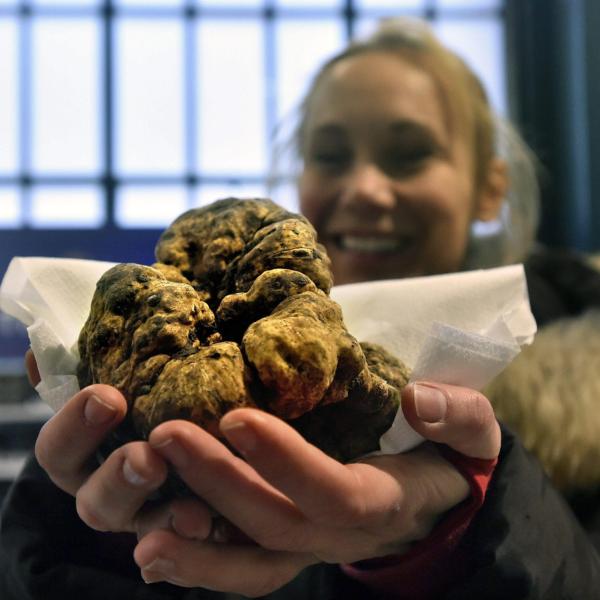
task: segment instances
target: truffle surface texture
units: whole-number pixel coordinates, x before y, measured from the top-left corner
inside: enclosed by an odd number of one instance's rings
[[[327,255],[307,220],[280,207],[269,200],[229,198],[183,214],[163,233],[156,247],[157,263],[151,266],[124,263],[111,268],[98,281],[89,316],[80,334],[78,377],[81,387],[96,383],[112,384],[124,394],[129,406],[128,416],[109,441],[113,447],[132,439],[145,439],[156,425],[171,419],[188,419],[219,437],[218,421],[227,411],[240,407],[261,408],[289,422],[312,443],[339,460],[348,461],[379,448],[378,439],[391,424],[400,404],[400,390],[408,381],[408,371],[402,363],[376,344],[360,343],[347,331],[340,306],[329,297],[332,280]]]

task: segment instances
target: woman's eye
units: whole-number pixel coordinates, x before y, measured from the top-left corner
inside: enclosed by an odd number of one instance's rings
[[[404,149],[390,152],[385,155],[385,161],[388,170],[394,173],[412,173],[421,169],[435,153],[433,149],[429,148],[415,148],[411,149]]]
[[[314,163],[322,167],[331,169],[344,167],[350,160],[350,156],[346,153],[340,152],[317,152],[313,154],[312,159]]]

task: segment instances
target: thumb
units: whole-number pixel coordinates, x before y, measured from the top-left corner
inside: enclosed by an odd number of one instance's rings
[[[402,409],[407,420],[413,429],[430,441],[446,444],[458,452],[468,457],[488,459],[497,458],[500,448],[501,433],[490,402],[484,395],[472,389],[445,384],[426,382],[417,382],[407,385],[402,392]]]

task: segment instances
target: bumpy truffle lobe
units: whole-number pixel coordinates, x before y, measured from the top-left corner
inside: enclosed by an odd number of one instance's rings
[[[176,268],[191,282],[194,287],[207,295],[206,300],[214,310],[227,294],[247,291],[260,273],[273,268],[288,268],[306,273],[319,288],[328,293],[332,283],[329,259],[323,246],[317,243],[315,230],[305,218],[299,215],[289,212],[267,199],[247,199],[227,198],[213,203],[208,206],[191,210],[183,214],[163,233],[156,247],[155,253],[158,261]]]
[[[121,391],[131,404],[144,388],[151,386],[165,364],[165,356],[195,352],[201,346],[221,340],[216,328],[216,319],[208,305],[200,300],[195,290],[188,284],[167,281],[159,271],[150,267],[132,264],[120,264],[108,270],[99,280],[92,303],[90,314],[80,334],[78,345],[80,360],[77,373],[81,387],[98,382],[113,385]]]
[[[248,361],[254,368],[262,384],[272,392],[268,401],[270,411],[285,419],[295,418],[319,405],[346,400],[350,386],[366,367],[366,361],[358,343],[345,329],[340,306],[320,291],[316,292],[305,292],[290,297],[278,304],[271,314],[251,324],[242,340],[242,347]]]
[[[240,340],[243,334],[251,323],[268,315],[285,299],[303,292],[317,292],[318,289],[309,277],[303,273],[288,269],[272,269],[261,274],[256,278],[248,292],[241,292],[227,295],[222,300],[216,312],[219,330],[226,339],[233,339]]]
[[[324,293],[329,293],[332,283],[329,259],[323,247],[317,243],[315,230],[308,222],[296,216],[261,228],[247,245],[244,252],[227,273],[227,293],[247,290],[261,273],[273,269],[291,269],[306,274]]]
[[[368,364],[370,371],[377,375],[391,385],[400,390],[407,384],[410,376],[410,369],[396,357],[380,345],[369,342],[359,342]]]
[[[379,439],[391,426],[400,407],[400,391],[409,381],[409,369],[378,344],[361,343],[370,372],[367,384],[352,387],[346,402],[322,405],[289,422],[306,439],[337,460],[347,462],[379,449]]]
[[[235,408],[250,407],[257,408],[250,391],[251,376],[242,356],[238,345],[232,342],[220,342],[207,347],[202,347],[194,354],[168,361],[156,381],[147,394],[137,398],[133,409],[132,418],[136,430],[144,439],[156,425],[171,419],[185,419],[200,425],[214,435],[219,437],[218,422],[225,413]]]

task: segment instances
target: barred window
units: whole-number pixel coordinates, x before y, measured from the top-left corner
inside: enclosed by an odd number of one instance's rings
[[[487,86],[493,104],[502,113],[506,112],[503,34],[503,2],[499,0],[0,0],[0,273],[14,255],[78,256],[101,259],[150,261],[156,233],[181,212],[227,195],[253,196],[266,194],[274,126],[293,110],[318,66],[355,36],[367,33],[381,17],[406,15],[427,18],[444,41],[466,57]],[[275,200],[294,210],[297,206],[292,185],[279,188]]]

